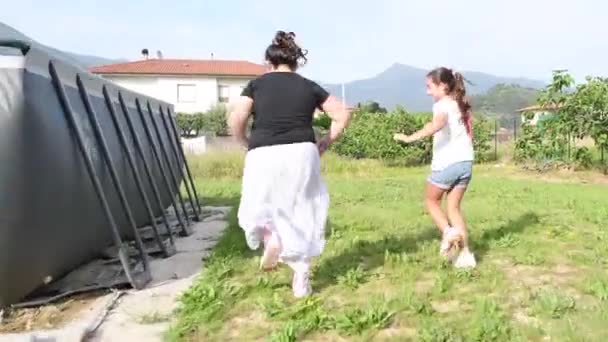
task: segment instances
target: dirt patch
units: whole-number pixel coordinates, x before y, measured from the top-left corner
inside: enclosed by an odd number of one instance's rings
[[[260,341],[268,340],[268,332],[273,330],[271,326],[263,313],[259,311],[255,311],[245,315],[232,318],[226,325],[227,335],[230,340],[239,341],[237,340]]]
[[[92,307],[92,303],[107,292],[98,292],[79,295],[73,297],[57,303],[36,308],[19,309],[8,312],[5,316],[2,324],[0,324],[0,334],[5,333],[11,333],[38,330],[46,330],[60,328],[77,319],[82,317],[83,313],[89,311]]]
[[[459,301],[455,300],[451,300],[447,301],[431,301],[431,305],[434,310],[435,311],[439,313],[448,313],[457,311],[462,308],[461,307],[461,303]]]
[[[528,287],[533,287],[547,285],[570,285],[580,276],[581,270],[565,264],[558,264],[558,265],[548,270],[537,267],[524,265],[519,265],[503,266],[503,269],[509,281]]]
[[[416,337],[417,330],[411,327],[403,326],[393,326],[382,330],[377,333],[373,340],[376,341],[393,341],[406,339],[410,339]]]
[[[534,317],[532,317],[528,315],[523,311],[520,310],[515,312],[513,316],[514,320],[522,324],[536,327],[540,327],[540,323],[538,319]]]
[[[414,286],[415,291],[420,294],[424,293],[428,293],[434,286],[435,282],[435,280],[431,274],[424,274],[422,275],[421,275],[419,280],[417,280]]]

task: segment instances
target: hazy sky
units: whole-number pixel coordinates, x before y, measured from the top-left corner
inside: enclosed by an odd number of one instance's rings
[[[373,76],[396,62],[427,68],[443,64],[462,70],[482,71],[507,76],[523,76],[548,80],[552,69],[569,68],[579,79],[589,74],[608,76],[608,2],[601,0],[415,0],[334,1],[308,0],[303,1],[249,0],[111,0],[97,1],[57,0],[2,0],[0,19],[42,43],[69,51],[106,57],[136,59],[144,46],[152,52],[161,50],[166,58],[208,58],[212,52],[219,59],[246,59],[261,63],[264,50],[277,29],[295,31],[302,46],[309,50],[309,64],[301,71],[308,76],[327,82],[347,81]]]

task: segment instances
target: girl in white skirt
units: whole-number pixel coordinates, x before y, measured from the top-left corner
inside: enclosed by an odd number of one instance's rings
[[[324,230],[328,214],[329,196],[320,173],[320,156],[341,134],[351,116],[338,100],[317,84],[297,74],[295,70],[306,62],[306,52],[295,43],[295,34],[279,31],[265,53],[266,60],[271,68],[270,72],[250,82],[243,91],[239,100],[230,116],[229,123],[234,137],[248,148],[245,164],[242,187],[242,194],[238,215],[239,224],[245,233],[249,248],[256,249],[263,243],[264,250],[260,266],[264,271],[274,269],[280,261],[289,265],[294,271],[292,286],[295,297],[304,297],[311,293],[309,272],[311,258],[319,256],[324,247]],[[328,113],[332,119],[329,135],[317,143],[312,125],[314,112],[318,107]],[[245,134],[247,122],[253,112],[253,124],[249,138]]]
[[[435,102],[433,106],[433,119],[421,130],[411,135],[395,134],[395,140],[410,143],[429,136],[433,135],[433,151],[431,173],[427,181],[426,196],[426,205],[430,214],[443,236],[439,252],[450,259],[457,268],[469,268],[477,266],[475,259],[468,247],[468,237],[466,225],[461,212],[461,202],[471,180],[474,155],[472,138],[471,105],[467,98],[463,76],[459,73],[444,67],[431,70],[427,76],[427,93],[432,96]],[[447,217],[441,208],[441,202],[445,195],[447,202]]]

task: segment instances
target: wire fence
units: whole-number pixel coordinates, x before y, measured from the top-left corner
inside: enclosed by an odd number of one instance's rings
[[[505,157],[511,157],[515,155],[516,143],[519,139],[524,139],[522,132],[523,128],[520,120],[514,119],[512,121],[498,120],[493,120],[493,132],[491,133],[493,160],[499,160]],[[608,153],[603,146],[597,146],[591,138],[577,139],[572,136],[568,136],[566,140],[565,145],[558,149],[561,153],[554,157],[565,162],[572,162],[580,158],[580,151],[583,147],[591,160],[591,164],[606,170],[608,169],[606,158]],[[541,139],[546,143],[551,143],[551,138],[543,134],[543,130],[539,129]]]

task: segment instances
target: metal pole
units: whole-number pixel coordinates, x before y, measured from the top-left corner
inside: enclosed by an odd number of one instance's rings
[[[514,140],[517,140],[517,121],[515,118],[513,121],[513,128],[514,136]]]
[[[199,214],[203,213],[202,212],[201,206],[199,202],[199,199],[193,179],[188,163],[187,159],[183,150],[183,147],[181,143],[180,136],[177,130],[171,111],[167,108],[167,113],[169,124],[171,127],[177,148],[184,164],[188,178],[189,182],[190,182],[196,204],[197,205]]]
[[[167,136],[169,140],[169,145],[171,146],[170,151],[172,151],[174,156],[177,163],[178,176],[183,180],[184,185],[193,213],[196,218],[200,218],[200,213],[198,212],[198,208],[195,204],[189,187],[188,180],[185,175],[181,162],[179,154],[175,145],[175,138],[174,140],[166,120],[162,106],[159,106],[159,114],[161,118],[161,121],[166,132]]]
[[[170,196],[173,202],[173,205],[176,215],[182,224],[182,234],[188,236],[192,233],[189,229],[190,222],[187,213],[185,213],[185,223],[181,221],[181,216],[177,204],[175,200],[175,193],[173,190],[170,182],[162,162],[160,158],[160,152],[158,151],[153,139],[152,134],[145,118],[144,111],[138,98],[135,101],[137,109],[139,115],[150,146],[158,167],[163,177],[164,182]],[[178,188],[177,190],[177,194],[181,199],[181,195]]]
[[[342,94],[342,98],[343,110],[346,110],[346,96],[345,85],[346,84],[342,83],[341,88]]]
[[[135,128],[127,106],[121,93],[119,92],[118,96],[120,105],[124,116],[125,116],[128,127],[131,134],[136,148],[142,160],[145,171],[157,202],[158,208],[162,215],[162,218],[167,229],[168,234],[172,235],[172,231],[162,201],[159,190],[151,171],[150,165],[145,156],[143,145]],[[166,180],[166,176],[163,171],[161,175],[164,181],[171,199],[171,203],[176,213],[178,221],[183,230],[187,229],[177,209],[177,205]],[[145,130],[147,128],[143,122],[144,128]],[[174,240],[171,235],[171,240]]]
[[[160,150],[166,164],[169,170],[169,174],[173,183],[173,185],[176,191],[178,199],[181,205],[183,212],[186,217],[188,224],[190,224],[189,219],[189,215],[182,196],[180,186],[180,182],[175,173],[173,169],[164,144],[163,143],[162,137],[153,113],[151,105],[148,100],[147,107],[148,113],[155,133],[158,141],[158,146]]]
[[[498,160],[498,120],[495,120],[495,155],[495,160]]]
[[[133,232],[136,245],[140,253],[144,265],[144,269],[149,270],[149,260],[137,228],[137,224],[132,212],[131,207],[126,196],[125,192],[115,167],[115,164],[108,147],[100,124],[97,118],[97,114],[91,104],[89,96],[80,75],[77,74],[76,81],[79,92],[97,141],[100,146],[102,154],[106,162],[106,165],[109,170],[110,176],[117,192],[121,204]]]
[[[115,108],[106,86],[104,84],[102,91],[109,112],[115,127],[119,140],[121,146],[126,155],[132,173],[140,196],[143,202],[149,217],[156,242],[165,257],[168,257],[176,253],[173,247],[172,251],[169,250],[161,238],[154,214],[140,176],[133,154],[128,145],[127,140],[118,120]],[[170,234],[170,227],[167,225],[167,232],[169,232],[169,238],[171,245],[174,245],[172,234]]]
[[[123,243],[117,226],[106,198],[105,193],[95,169],[92,161],[86,150],[83,135],[74,116],[73,111],[55,67],[52,60],[48,66],[51,80],[71,131],[75,136],[76,142],[81,155],[97,196],[109,225],[114,243],[118,250],[118,255],[124,271],[127,278],[133,288],[140,289],[150,280],[137,278],[131,272],[131,268],[127,248]],[[147,279],[150,273],[147,273]]]

